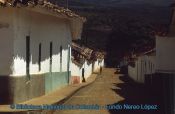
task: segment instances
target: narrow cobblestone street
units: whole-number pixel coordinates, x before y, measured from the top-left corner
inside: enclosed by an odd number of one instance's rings
[[[103,110],[62,110],[51,112],[54,114],[116,114],[117,112],[121,114],[135,114],[139,113],[152,114],[162,114],[158,103],[158,99],[156,99],[152,96],[151,92],[147,92],[147,89],[144,90],[143,87],[133,82],[128,77],[121,74],[115,74],[115,69],[104,68],[102,75],[99,75],[94,83],[82,89],[76,93],[69,99],[63,104],[66,105],[90,105],[97,104],[101,106],[109,105],[124,104],[131,104],[135,105],[146,104],[151,104],[158,105],[158,110],[151,110],[147,111],[139,110]]]

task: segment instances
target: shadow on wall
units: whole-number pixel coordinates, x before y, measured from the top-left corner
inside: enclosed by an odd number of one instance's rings
[[[8,95],[11,94],[9,90],[13,88],[10,87],[10,83],[8,82],[10,82],[10,78],[7,76],[2,76],[0,80],[0,90],[3,90],[3,92],[0,92],[0,96],[1,96],[0,100],[0,104],[11,103],[13,100],[11,96]]]
[[[114,84],[117,88],[121,88],[119,89],[113,89],[116,93],[117,94],[123,97],[124,99],[123,101],[119,101],[119,102],[112,104],[108,104],[111,105],[116,105],[118,104],[123,106],[128,104],[129,105],[139,105],[143,104],[154,105],[158,105],[158,109],[156,110],[127,110],[122,107],[122,110],[109,110],[110,114],[143,114],[166,114],[164,113],[163,104],[162,105],[161,100],[160,96],[155,96],[154,92],[150,92],[152,91],[147,87],[145,85],[136,83],[131,79],[127,76],[126,75],[124,76],[120,76],[119,79],[124,82],[122,83]]]
[[[24,59],[25,62],[27,58],[26,55],[27,47],[30,49],[28,50],[31,58],[31,63],[33,64],[37,64],[39,60],[39,46],[41,43],[41,62],[46,60],[50,58],[51,46],[52,48],[52,55],[58,55],[60,52],[60,46],[62,46],[62,48],[63,52],[68,49],[68,44],[72,43],[71,42],[71,38],[70,23],[68,20],[59,18],[55,18],[54,16],[48,16],[38,13],[29,12],[30,15],[24,11],[22,14],[22,11],[18,14],[22,17],[18,19],[17,20],[18,23],[16,25],[20,27],[18,28],[22,28],[24,26],[25,29],[24,30],[20,29],[19,33],[15,33],[17,34],[17,36],[13,38],[15,39],[13,43],[14,45],[14,57],[18,57],[17,56]],[[25,45],[27,44],[30,46],[29,47]],[[66,59],[67,61],[67,57],[62,60]],[[62,55],[64,56],[64,52]],[[25,14],[27,15],[22,15]],[[52,42],[52,47],[51,45]]]
[[[62,75],[57,73],[58,74],[54,74],[52,73],[53,76],[50,78],[49,74],[47,74],[49,71],[50,70],[46,71],[46,75],[42,74],[32,75],[30,77],[30,83],[26,83],[28,79],[28,77],[26,76],[17,76],[1,75],[0,78],[0,104],[7,104],[20,102],[25,101],[29,99],[43,95],[46,93],[47,93],[47,89],[49,89],[49,91],[56,88],[56,86],[60,86],[68,83],[66,78],[67,74],[66,72],[62,72]],[[60,53],[60,49],[59,45],[54,44],[54,41],[53,44],[53,49],[52,56],[57,55]],[[41,57],[41,62],[45,60],[50,58],[50,54],[49,43],[48,41],[47,51],[48,50],[46,54],[42,56],[42,54],[41,53],[42,59]],[[22,60],[25,64],[26,60],[26,53],[20,53],[17,55],[20,59],[19,63]],[[39,53],[34,53],[33,54],[31,50],[31,54],[32,56],[35,54],[35,58],[32,58],[32,63],[37,63],[38,66],[38,59]],[[24,75],[26,66],[24,63],[21,67],[20,64],[18,69],[16,70],[23,70],[22,75]],[[58,66],[58,70],[59,72],[60,61],[58,57]],[[63,45],[63,50],[66,50],[68,47],[64,46]],[[65,57],[63,57],[62,60],[67,60],[67,56]],[[42,52],[46,51],[43,48]],[[59,74],[59,78],[58,76],[54,76]],[[36,52],[38,52],[38,51],[36,48]],[[51,86],[52,88],[47,88]],[[66,64],[61,64],[64,65],[68,65]],[[61,83],[63,82],[64,80],[64,83]],[[25,46],[24,49],[25,51]]]
[[[50,58],[50,54],[51,50],[50,46],[50,42],[52,42],[52,56],[60,54],[60,47],[62,47],[62,51],[64,51],[68,50],[68,44],[64,43],[60,44],[58,40],[58,42],[52,41],[49,42],[49,40],[46,44],[45,41],[43,44],[41,41],[41,62],[46,60]],[[39,42],[38,44],[34,43],[36,44],[31,44],[30,46],[31,50],[30,48],[31,52],[31,56],[29,56],[33,58],[31,60],[32,64],[37,64],[39,60]],[[18,53],[19,54],[14,56],[18,56],[22,58],[26,61],[26,49],[25,52],[22,52],[22,51]],[[62,59],[66,59],[68,58],[64,58]]]
[[[161,96],[161,99],[164,104],[165,109],[166,113],[164,114],[174,114],[174,107],[175,105],[173,100],[175,96],[174,94],[174,90],[175,78],[173,72],[172,74],[164,73],[156,73],[151,75],[147,75],[145,76],[146,82],[146,84],[149,85],[152,90],[155,94],[155,96]]]
[[[26,39],[26,43],[18,47],[16,47],[14,57],[15,61],[14,65],[15,75],[25,75],[26,67],[27,69],[26,63],[29,63],[30,60],[30,68],[28,64],[28,66],[31,73],[36,73],[40,71],[44,72],[44,73],[49,71],[49,66],[52,70],[54,67],[54,71],[60,71],[61,71],[63,67],[65,69],[67,65],[67,62],[66,62],[68,58],[67,53],[68,55],[68,46],[69,42],[59,42],[59,39],[57,42],[52,39],[51,38],[49,43],[49,41],[40,41],[42,42],[37,41],[35,42],[31,40],[35,39],[31,37],[29,41],[28,40],[29,44]],[[50,66],[51,63],[53,67]],[[56,65],[57,67],[58,65],[58,70],[57,69]],[[26,45],[28,44],[28,46]]]

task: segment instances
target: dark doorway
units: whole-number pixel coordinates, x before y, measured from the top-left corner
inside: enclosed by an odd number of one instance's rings
[[[28,78],[29,80],[30,78],[30,36],[26,36],[26,74]]]
[[[95,63],[93,61],[92,66],[92,73],[94,73],[94,65]]]
[[[50,42],[50,72],[52,72],[52,61],[53,49],[53,44],[54,43]]]
[[[41,71],[41,46],[42,46],[40,42],[39,47],[39,54],[38,61],[39,67],[39,71]]]

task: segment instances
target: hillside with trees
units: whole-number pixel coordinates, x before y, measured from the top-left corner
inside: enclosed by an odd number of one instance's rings
[[[110,67],[114,63],[118,63],[122,57],[128,55],[132,52],[138,53],[149,49],[154,47],[155,43],[155,39],[154,32],[159,30],[163,31],[167,31],[168,26],[170,21],[171,13],[171,8],[167,5],[163,6],[159,5],[143,4],[132,4],[128,5],[124,4],[118,4],[117,5],[118,1],[113,2],[109,0],[109,1],[102,0],[100,4],[96,2],[90,2],[91,0],[85,2],[78,0],[69,1],[69,8],[75,12],[87,18],[87,22],[85,23],[83,31],[82,40],[78,41],[78,43],[82,44],[94,49],[106,51],[108,60],[107,63]],[[65,1],[60,4],[65,6]],[[102,3],[105,4],[106,5],[102,5]]]

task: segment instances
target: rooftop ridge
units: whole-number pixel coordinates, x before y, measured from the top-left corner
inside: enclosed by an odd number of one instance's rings
[[[35,1],[31,0],[24,1],[16,0],[12,1],[14,0],[0,0],[0,6],[5,7],[29,7],[41,6],[41,7],[51,11],[54,12],[58,13],[58,14],[62,13],[68,17],[69,18],[77,18],[83,21],[84,23],[86,20],[86,18],[84,17],[82,17],[72,11],[68,9],[66,9],[63,7],[61,7],[56,4],[54,4],[48,1],[43,0],[39,0]]]

